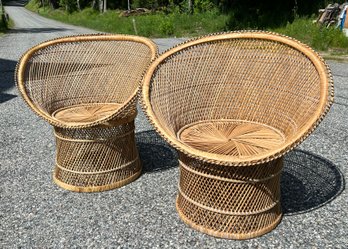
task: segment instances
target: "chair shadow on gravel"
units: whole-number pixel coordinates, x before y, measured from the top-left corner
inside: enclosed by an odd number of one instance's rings
[[[151,173],[159,171],[167,170],[171,168],[178,167],[178,158],[176,150],[174,149],[158,135],[155,131],[151,130],[152,131],[147,131],[136,133],[136,141],[140,156],[143,166],[143,173]]]
[[[341,172],[333,163],[326,159],[303,150],[295,149],[286,155],[284,159],[284,166],[281,179],[281,192],[282,210],[285,215],[293,215],[307,212],[321,207],[333,200],[342,193],[345,187],[344,178]],[[136,134],[136,140],[143,166],[144,173],[152,173],[178,167],[178,157],[176,151],[158,135],[153,131],[144,131]]]
[[[13,98],[18,97],[15,95],[4,92],[14,87],[15,87],[14,77],[14,73],[16,65],[16,61],[9,60],[0,58],[0,104],[12,99]]]
[[[345,187],[344,176],[334,164],[328,160],[312,153],[296,149],[287,154],[284,159],[284,167],[281,179],[281,194],[282,208],[285,215],[291,215],[303,213],[319,208],[330,202],[342,193]]]

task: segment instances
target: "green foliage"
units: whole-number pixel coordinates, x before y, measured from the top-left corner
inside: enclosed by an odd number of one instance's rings
[[[0,33],[1,33],[5,32],[8,28],[8,20],[6,16],[4,15],[6,15],[3,9],[0,6]]]
[[[5,32],[7,28],[6,24],[2,18],[1,17],[0,24],[0,33],[4,32],[4,30]]]
[[[217,11],[217,6],[212,2],[214,1],[208,0],[195,0],[194,3],[194,10],[197,12],[202,12],[213,11]]]
[[[266,0],[262,1],[256,0],[235,0],[231,1],[227,0],[216,0],[221,11],[230,15],[229,19],[226,23],[226,30],[248,29],[249,28],[256,29],[275,28],[285,26],[287,22],[292,22],[295,17],[302,17],[309,16],[313,14],[318,15],[318,9],[326,7],[328,3],[336,2],[338,1],[318,0],[284,0],[280,1],[276,0]]]
[[[224,30],[224,25],[227,20],[227,15],[222,15],[212,12],[208,12],[204,13],[196,13],[192,15],[186,14],[176,14],[174,17],[175,22],[174,25],[176,29],[175,36],[179,37],[198,36],[204,34],[218,32]]]
[[[166,8],[173,4],[173,0],[135,0],[131,1],[132,8],[142,8],[153,9],[157,9],[162,7]]]
[[[317,50],[323,51],[327,51],[329,49],[333,50],[338,49],[344,49],[348,54],[348,37],[344,36],[342,32],[337,29],[332,27],[330,28],[320,27],[312,21],[314,19],[306,18],[298,18],[292,23],[288,23],[285,27],[276,29],[273,31],[284,34],[299,40],[307,44]]]
[[[33,0],[26,6],[31,10],[36,11],[45,16],[61,21],[90,28],[95,30],[113,33],[134,34],[149,37],[166,37],[170,36],[183,37],[197,36],[226,30],[226,22],[232,24],[236,27],[241,28],[255,27],[260,28],[270,29],[276,32],[285,34],[301,41],[320,51],[330,50],[334,49],[344,53],[348,53],[348,38],[343,35],[338,29],[332,28],[321,28],[312,21],[316,17],[308,18],[296,18],[293,22],[287,21],[292,19],[293,12],[287,16],[281,16],[283,8],[281,4],[285,5],[287,0],[278,5],[273,6],[279,13],[260,12],[261,9],[259,9],[241,4],[255,16],[240,15],[243,11],[232,11],[229,15],[223,14],[216,9],[224,1],[204,0],[195,0],[196,8],[193,14],[188,14],[183,4],[187,4],[187,1],[175,0],[163,0],[143,1],[149,4],[155,3],[160,5],[169,3],[165,8],[150,14],[144,15],[125,17],[120,17],[120,11],[108,11],[102,14],[91,8],[85,8],[79,12],[69,13],[63,10],[53,10],[49,8],[39,8],[37,0]],[[279,18],[280,21],[277,25],[267,25],[268,23]],[[284,21],[286,23],[280,28],[275,27]],[[233,2],[226,0],[231,8]],[[124,3],[125,0],[119,0],[118,3]],[[70,0],[59,0],[62,1],[72,1]],[[80,3],[87,3],[80,0]],[[137,4],[142,4],[141,0]],[[300,0],[298,0],[299,5],[300,7]]]
[[[32,11],[37,11],[39,9],[40,5],[40,1],[34,0],[32,0],[28,2],[26,6],[26,8]]]
[[[329,0],[297,0],[297,14],[300,16],[309,16],[313,14],[317,14],[318,13],[318,9],[323,8],[325,8],[329,3],[333,3],[338,2],[337,0],[333,1],[334,0],[327,1]]]
[[[192,15],[176,12],[166,15],[160,12],[152,14],[126,17],[121,17],[119,11],[111,11],[101,14],[97,11],[90,8],[86,8],[79,12],[68,13],[61,10],[53,10],[46,8],[44,8],[30,10],[38,11],[41,15],[64,22],[86,27],[100,31],[114,33],[131,34],[135,34],[133,23],[133,18],[134,18],[137,34],[142,36],[151,37],[166,37],[171,36],[186,37],[211,33],[223,30],[228,15],[221,15],[216,12],[196,13]],[[30,4],[31,7],[36,5]]]
[[[228,30],[249,29],[247,28],[259,29],[263,29],[269,27],[278,27],[282,25],[285,25],[288,21],[292,21],[294,15],[293,11],[294,7],[294,1],[292,0],[275,1],[269,0],[265,1],[247,0],[235,0],[228,4],[228,10],[230,17],[226,24],[226,29]]]
[[[174,34],[174,26],[173,22],[170,17],[163,17],[160,22],[159,27],[159,29],[161,33],[169,36]]]
[[[59,3],[61,7],[65,8],[65,10],[69,13],[71,13],[77,10],[77,7],[76,0],[59,0]]]

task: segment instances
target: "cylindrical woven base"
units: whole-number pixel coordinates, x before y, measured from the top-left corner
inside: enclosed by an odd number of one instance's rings
[[[61,187],[72,191],[83,192],[95,192],[107,190],[123,186],[135,180],[141,174],[141,166],[135,142],[134,133],[134,119],[133,121],[113,126],[105,126],[101,125],[96,127],[84,129],[65,129],[55,127],[55,131],[57,147],[56,165],[53,177],[55,182]]]
[[[176,203],[177,210],[182,220],[195,229],[201,232],[217,237],[232,239],[247,239],[263,235],[275,228],[280,221],[282,216],[280,201],[280,175],[283,164],[282,158],[263,164],[251,166],[222,166],[203,162],[189,157],[179,152],[180,173],[179,192]]]

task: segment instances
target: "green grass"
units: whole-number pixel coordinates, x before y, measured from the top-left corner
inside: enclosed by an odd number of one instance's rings
[[[166,15],[162,13],[150,14],[138,16],[124,17],[119,17],[120,11],[110,10],[102,14],[90,8],[87,8],[80,12],[74,12],[68,15],[65,11],[59,10],[53,10],[46,8],[38,8],[38,4],[31,0],[26,7],[31,10],[37,12],[41,15],[63,22],[85,27],[104,32],[128,34],[136,34],[148,37],[166,37],[170,36],[183,37],[197,36],[210,33],[224,30],[227,17],[226,15],[220,15],[218,12],[214,11],[203,13],[196,13],[192,15],[176,13]]]
[[[317,50],[322,51],[329,51],[335,54],[348,54],[348,39],[339,29],[333,28],[329,28],[319,27],[317,24],[313,23],[312,19],[306,18],[298,18],[292,23],[288,24],[284,27],[273,30],[276,32],[287,35],[301,41]]]
[[[85,9],[80,12],[76,12],[69,14],[62,10],[52,10],[48,8],[40,8],[36,0],[31,0],[26,7],[44,16],[64,22],[93,29],[100,31],[113,33],[134,34],[153,38],[158,37],[185,37],[198,36],[210,33],[225,31],[228,16],[221,14],[215,10],[203,13],[195,13],[191,15],[176,12],[166,15],[162,13],[149,14],[140,16],[120,17],[120,11],[110,10],[102,14],[90,8]],[[313,22],[313,18],[297,18],[293,23],[289,23],[284,27],[271,30],[273,31],[284,34],[299,40],[319,51],[328,51],[332,55],[340,55],[348,54],[348,38],[336,28],[321,28]]]

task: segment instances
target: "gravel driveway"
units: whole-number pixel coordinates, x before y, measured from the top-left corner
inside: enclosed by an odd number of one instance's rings
[[[15,29],[0,38],[0,248],[45,248],[88,247],[103,248],[107,247],[124,248],[348,248],[348,195],[345,186],[345,179],[348,175],[348,64],[329,62],[334,74],[336,96],[335,103],[327,117],[314,133],[298,148],[287,156],[284,172],[282,176],[282,198],[284,217],[276,229],[262,237],[245,241],[238,241],[218,239],[197,232],[187,227],[179,218],[175,209],[175,199],[177,190],[178,174],[176,153],[155,134],[141,112],[137,118],[137,141],[144,167],[144,174],[136,181],[122,188],[100,193],[74,193],[59,188],[52,181],[55,147],[52,130],[50,126],[33,114],[19,97],[14,85],[13,75],[16,63],[22,53],[39,42],[56,37],[68,35],[94,32],[87,29],[76,27],[45,19],[24,9],[20,4],[15,3],[5,8],[15,24]],[[157,39],[156,42],[162,50],[182,40],[179,39]]]

